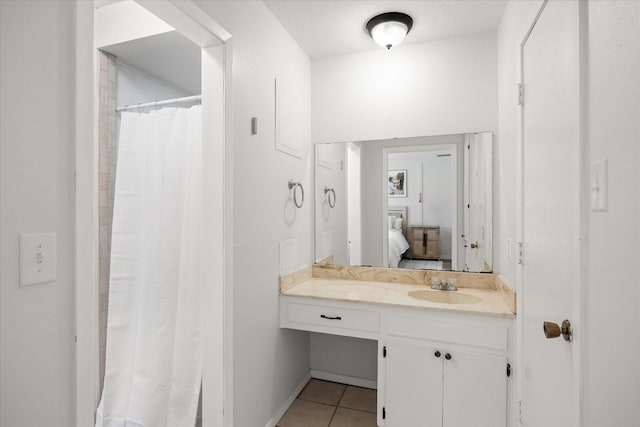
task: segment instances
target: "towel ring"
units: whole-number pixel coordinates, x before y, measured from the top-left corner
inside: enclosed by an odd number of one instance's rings
[[[289,180],[288,182],[288,186],[289,190],[293,190],[293,195],[294,203],[297,208],[301,208],[303,206],[304,202],[304,189],[301,183],[299,182],[294,182],[293,180]],[[297,189],[300,188],[301,196],[301,198],[299,202],[298,200],[298,194]]]
[[[325,195],[329,204],[330,208],[335,208],[336,199],[336,195],[334,190],[333,188],[325,187],[324,190]],[[332,199],[332,194],[333,196],[333,202]]]

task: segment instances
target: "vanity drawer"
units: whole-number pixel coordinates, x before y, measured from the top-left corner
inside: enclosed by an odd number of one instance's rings
[[[473,324],[467,323],[458,323],[400,315],[389,315],[386,319],[386,334],[402,337],[424,339],[435,341],[489,348],[495,350],[506,351],[508,347],[508,331],[506,327]]]
[[[281,322],[282,326],[291,327],[318,332],[337,333],[341,335],[352,336],[368,336],[379,333],[380,326],[379,313],[375,311],[362,310],[342,307],[338,305],[322,304],[311,304],[288,301],[284,301],[286,305],[281,312]]]

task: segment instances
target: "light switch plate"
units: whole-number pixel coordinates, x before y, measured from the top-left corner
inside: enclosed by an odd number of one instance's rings
[[[607,159],[603,159],[592,164],[591,169],[591,207],[592,211],[607,211],[608,205],[608,163]]]
[[[20,273],[19,282],[20,286],[25,286],[55,281],[56,279],[56,233],[30,233],[28,234],[20,234]]]

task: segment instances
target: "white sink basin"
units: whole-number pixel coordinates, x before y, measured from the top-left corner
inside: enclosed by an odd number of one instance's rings
[[[456,291],[442,291],[420,290],[415,290],[408,293],[409,296],[418,299],[437,303],[454,304],[475,304],[481,302],[482,298],[476,296],[458,292]]]

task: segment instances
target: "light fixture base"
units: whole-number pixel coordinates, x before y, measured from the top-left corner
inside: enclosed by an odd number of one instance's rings
[[[407,14],[399,12],[386,12],[373,17],[367,22],[366,29],[368,33],[376,43],[385,48],[389,49],[404,39],[411,29],[413,25],[413,19]]]

